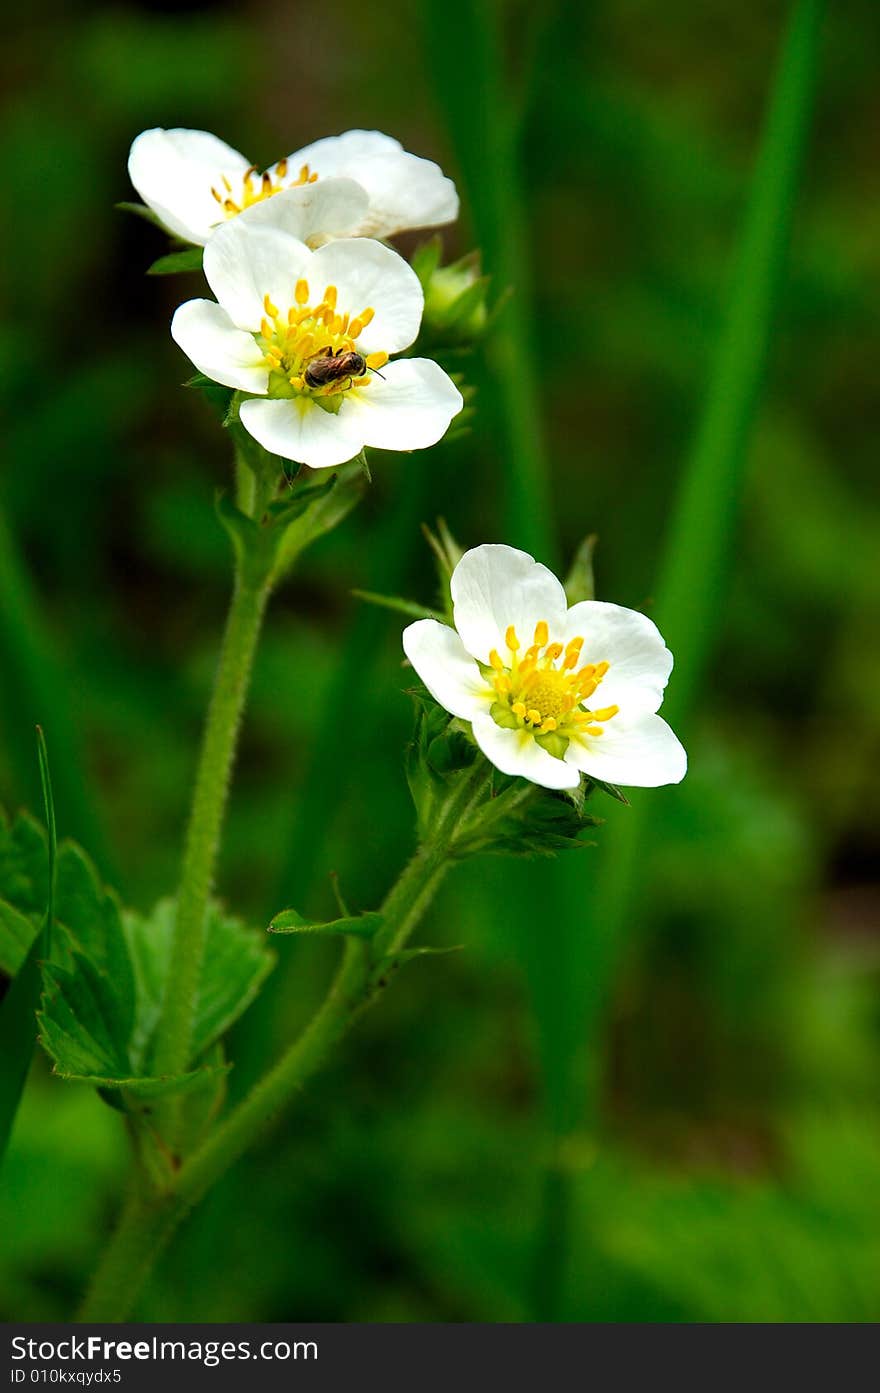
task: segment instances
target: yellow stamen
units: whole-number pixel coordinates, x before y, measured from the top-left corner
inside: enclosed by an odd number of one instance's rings
[[[529,722],[535,725],[540,725],[542,720],[541,712],[534,708],[530,708],[527,713],[527,718]]]
[[[541,724],[541,728],[542,732],[548,733],[557,729],[557,722],[555,718],[551,717],[547,717]]]
[[[496,691],[501,695],[509,694],[511,687],[511,681],[508,675],[502,673],[494,679],[493,684]]]
[[[589,712],[591,719],[595,722],[602,722],[610,720],[619,712],[619,705],[610,705],[610,706]]]
[[[545,662],[551,664],[556,661],[563,651],[563,645],[557,642],[555,642],[547,647],[545,655]]]
[[[356,318],[350,321],[348,328],[349,335],[353,339],[357,339],[363,330],[364,325],[362,320],[360,318]]]
[[[489,660],[492,667],[497,671],[503,671],[504,665],[500,656],[497,650],[493,648],[490,653]]]
[[[379,351],[368,354],[365,361],[369,368],[376,371],[382,368],[389,360],[389,355],[383,351]]]
[[[279,314],[279,310],[277,306],[275,306],[268,293],[264,296],[263,303],[266,314],[272,318],[277,318]]]
[[[336,285],[328,285],[325,290],[323,298],[325,304],[335,309],[337,302],[338,293]]]
[[[512,703],[511,709],[513,713],[522,719],[526,716],[526,705],[518,700],[517,702]]]
[[[584,640],[580,637],[570,640],[565,649],[565,658],[563,664],[563,669],[569,669],[573,668],[577,665]]]
[[[300,305],[305,305],[309,297],[309,291],[308,282],[305,278],[297,281],[295,289],[295,300]]]
[[[514,653],[519,649],[520,645],[514,625],[507,626],[505,637],[505,643],[509,650]]]
[[[363,326],[366,327],[373,320],[375,312],[372,307],[367,307],[361,311],[358,317]]]
[[[270,339],[273,335],[273,328],[266,318],[263,318],[261,322],[261,333],[265,339]]]
[[[586,728],[586,733],[592,736],[599,736],[603,734],[603,730],[601,726],[589,725]]]
[[[548,643],[549,635],[549,628],[547,622],[542,620],[536,624],[534,632],[534,644],[539,649],[544,647]]]
[[[288,160],[286,157],[276,163],[276,174],[282,179],[286,177],[288,165]]]

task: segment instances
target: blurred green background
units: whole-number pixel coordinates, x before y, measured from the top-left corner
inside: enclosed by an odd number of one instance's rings
[[[112,208],[132,195],[124,169],[130,139],[148,125],[207,127],[264,164],[326,133],[374,125],[442,164],[461,183],[462,222],[443,234],[448,257],[481,243],[496,291],[517,284],[494,337],[464,365],[478,404],[470,433],[422,455],[374,458],[375,485],[357,514],[313,550],[274,602],[257,668],[230,813],[221,894],[260,926],[282,905],[331,912],[330,871],[354,905],[373,906],[397,872],[413,835],[401,754],[411,721],[396,616],[357,604],[353,586],[433,599],[433,567],[418,526],[443,514],[462,544],[507,540],[560,567],[586,533],[596,531],[599,596],[656,613],[694,682],[672,713],[692,757],[686,783],[612,808],[595,846],[558,862],[484,862],[452,875],[421,937],[466,950],[412,966],[275,1131],[216,1190],[164,1258],[138,1309],[142,1319],[860,1321],[880,1319],[880,954],[877,865],[880,511],[877,502],[880,221],[876,5],[834,6],[824,25],[812,124],[775,311],[759,408],[725,475],[694,443],[712,377],[764,114],[790,9],[781,3],[668,0],[549,4],[245,5],[45,5],[5,38],[0,159],[8,177],[0,277],[4,461],[0,485],[0,804],[40,807],[32,725],[44,722],[52,755],[61,832],[79,838],[129,902],[142,909],[173,888],[195,750],[227,599],[230,563],[212,497],[230,478],[226,443],[166,330],[175,303],[201,291],[199,277],[144,279],[165,244],[157,230]],[[0,1315],[50,1320],[69,1316],[118,1206],[127,1164],[121,1120],[88,1091],[59,1084],[37,1060],[0,1181]],[[282,940],[274,979],[231,1043],[239,1092],[306,1017],[333,968],[333,951]],[[696,547],[669,534],[688,461],[708,481],[688,522],[690,540],[728,532],[707,579]],[[689,631],[686,597],[707,594],[707,632]],[[715,392],[720,413],[736,388],[736,364]],[[669,625],[653,606],[662,575]]]

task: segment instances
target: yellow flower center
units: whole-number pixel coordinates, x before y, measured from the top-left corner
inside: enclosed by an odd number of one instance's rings
[[[236,198],[232,197],[235,191],[227,177],[222,175],[222,188],[212,187],[212,195],[221,207],[227,219],[235,216],[246,209],[288,188],[314,183],[318,178],[318,174],[311,171],[308,163],[302,166],[296,179],[287,179],[288,161],[284,159],[277,163],[272,172],[267,170],[257,177],[257,166],[251,166],[242,177],[241,188]]]
[[[506,659],[494,648],[490,655],[491,672],[490,679],[498,698],[492,709],[493,716],[499,724],[531,729],[535,734],[550,735],[556,732],[569,737],[576,732],[596,736],[602,734],[603,724],[615,716],[620,707],[589,708],[588,703],[609,670],[610,664],[605,660],[580,664],[584,638],[576,637],[564,646],[557,642],[549,643],[549,625],[542,619],[535,627],[532,645],[520,656],[521,644],[514,625],[508,628],[505,635]]]
[[[374,308],[366,307],[353,317],[337,310],[338,291],[335,285],[328,285],[318,303],[312,305],[308,281],[303,278],[296,283],[291,307],[283,313],[266,294],[264,301],[265,316],[256,339],[264,353],[264,361],[270,372],[269,396],[289,396],[302,394],[322,398],[337,396],[355,386],[368,386],[370,371],[377,371],[388,362],[388,353],[379,351],[364,355],[357,350],[357,339],[374,317]]]

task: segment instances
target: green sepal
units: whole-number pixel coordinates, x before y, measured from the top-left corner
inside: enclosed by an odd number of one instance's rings
[[[158,215],[151,208],[144,204],[127,201],[121,201],[114,204],[116,210],[132,214],[168,232]]]
[[[375,606],[385,608],[402,614],[411,619],[419,619],[430,618],[445,623],[447,619],[446,615],[437,610],[397,596],[384,595],[355,588],[351,593],[357,598]]]
[[[439,266],[442,253],[442,240],[439,233],[436,233],[427,240],[419,244],[412,256],[411,265],[417,276],[424,291],[430,281],[432,276]]]
[[[303,516],[314,503],[328,495],[337,485],[338,475],[331,471],[328,476],[311,483],[293,483],[288,494],[269,505],[267,515],[273,524],[283,527]]]
[[[439,583],[444,596],[447,616],[451,621],[452,615],[452,604],[450,590],[451,576],[463,556],[463,550],[451,532],[443,516],[437,518],[434,532],[425,524],[422,528],[423,534],[434,555],[437,566]]]
[[[478,754],[467,725],[450,717],[449,713],[435,701],[423,687],[407,691],[415,707],[413,733],[405,753],[405,772],[416,812],[420,840],[429,834],[437,802],[448,795],[451,781],[461,776],[463,770],[471,765]]]
[[[359,915],[349,916],[326,922],[307,920],[294,909],[287,909],[276,915],[268,926],[268,932],[275,934],[310,934],[326,936],[347,936],[370,940],[382,926],[384,916],[375,912],[370,912]]]
[[[181,385],[187,388],[201,392],[210,406],[224,424],[228,418],[234,396],[234,391],[201,373],[195,373]]]
[[[586,782],[587,786],[586,792],[588,797],[592,787],[603,793],[604,793],[625,806],[631,806],[630,801],[623,791],[615,785],[606,782],[591,776],[587,776]]]
[[[590,601],[595,598],[595,590],[593,557],[598,537],[592,533],[582,541],[576,552],[564,586],[567,601],[570,606],[585,600]]]
[[[203,248],[199,246],[192,246],[180,251],[171,252],[159,258],[150,265],[146,274],[153,276],[160,276],[185,272],[201,271],[203,263]]]

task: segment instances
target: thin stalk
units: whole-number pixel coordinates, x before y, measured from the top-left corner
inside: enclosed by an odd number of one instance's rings
[[[155,1065],[158,1075],[182,1073],[188,1064],[195,1006],[204,949],[206,912],[215,876],[216,862],[241,718],[250,682],[253,660],[271,586],[264,576],[239,563],[214,687],[205,728],[185,846],[166,998],[157,1038]]]
[[[132,1197],[110,1242],[78,1318],[88,1322],[124,1320],[128,1315],[157,1257],[184,1216],[260,1136],[272,1119],[316,1070],[359,1015],[380,994],[395,966],[394,955],[401,951],[430,904],[446,871],[455,859],[456,838],[471,809],[485,793],[490,772],[479,758],[471,775],[460,780],[436,816],[430,840],[421,844],[382,904],[383,926],[370,944],[353,938],[347,940],[342,962],[326,998],[302,1034],[199,1149],[183,1164],[165,1195]]]

